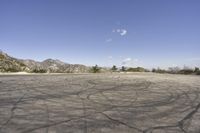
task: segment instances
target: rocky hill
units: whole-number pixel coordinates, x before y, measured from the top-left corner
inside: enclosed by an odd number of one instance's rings
[[[1,51],[0,52],[0,72],[19,72],[23,71],[28,72],[42,73],[46,72],[51,73],[84,73],[89,72],[89,70],[90,68],[86,66],[78,64],[69,64],[56,59],[48,59],[41,62],[36,61],[32,60],[27,60],[19,59],[12,57],[5,53]]]
[[[26,71],[30,71],[30,70],[24,63],[17,59],[7,55],[7,54],[1,51],[0,52],[0,72],[13,72]]]

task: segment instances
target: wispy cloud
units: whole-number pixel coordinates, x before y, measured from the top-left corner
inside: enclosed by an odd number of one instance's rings
[[[108,59],[111,60],[114,58],[112,56],[108,56]]]
[[[113,41],[112,38],[107,38],[109,39],[106,39],[107,44],[108,43]]]
[[[127,35],[128,31],[126,29],[122,29],[118,28],[119,29],[113,29],[112,31],[113,35],[114,33],[120,35],[120,36],[124,36]],[[107,43],[108,43],[112,42],[114,37],[111,35],[109,39],[108,37],[105,41]]]
[[[186,59],[189,61],[200,61],[200,58],[188,58],[190,59]]]

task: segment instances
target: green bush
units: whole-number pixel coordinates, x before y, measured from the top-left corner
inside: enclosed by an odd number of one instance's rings
[[[19,72],[19,70],[14,68],[9,68],[5,69],[5,72]]]
[[[200,75],[200,71],[198,71],[197,70],[196,75]]]
[[[44,69],[35,69],[31,72],[36,73],[46,73],[48,71]]]

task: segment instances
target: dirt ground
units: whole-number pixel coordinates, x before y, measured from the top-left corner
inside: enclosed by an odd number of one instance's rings
[[[141,73],[136,73],[132,74],[74,74],[52,75],[0,75],[0,133],[200,133],[200,76],[176,75],[161,74]]]

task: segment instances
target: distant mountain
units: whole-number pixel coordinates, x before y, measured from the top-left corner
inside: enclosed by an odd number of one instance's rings
[[[84,73],[89,72],[90,67],[84,66],[86,65],[74,64],[69,64],[56,59],[47,59],[41,62],[36,61],[28,59],[28,60],[19,59],[12,57],[5,53],[1,51],[0,52],[0,72],[18,72],[22,71],[31,72],[40,72],[57,73]]]

